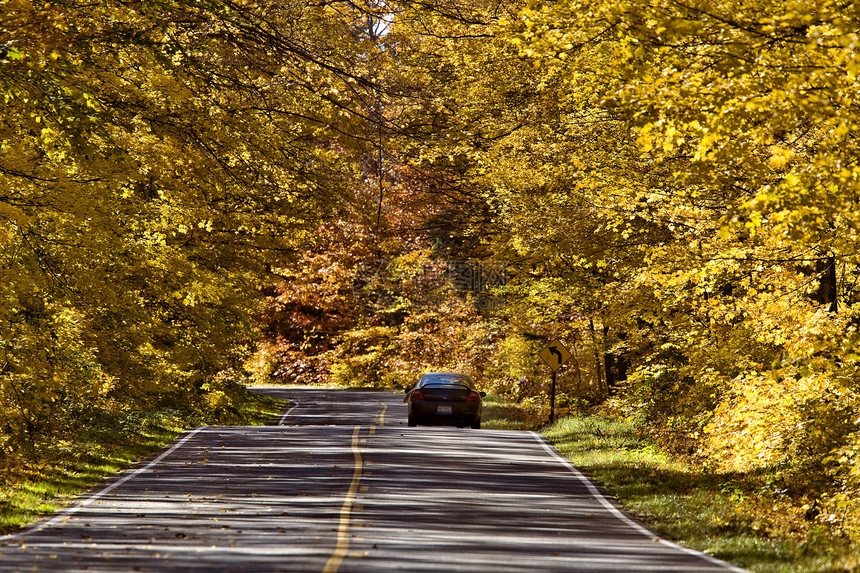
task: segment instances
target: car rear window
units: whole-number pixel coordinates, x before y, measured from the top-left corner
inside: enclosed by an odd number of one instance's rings
[[[460,375],[428,375],[421,378],[419,385],[423,387],[431,386],[448,387],[470,387],[471,385],[468,377]]]

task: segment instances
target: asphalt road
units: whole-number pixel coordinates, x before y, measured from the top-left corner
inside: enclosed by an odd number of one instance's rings
[[[355,391],[269,388],[259,390],[295,401],[275,427],[203,427],[186,434],[168,449],[84,496],[64,512],[29,529],[0,538],[0,571],[290,571],[311,573],[402,571],[417,572],[461,571],[466,572],[698,572],[741,571],[729,565],[660,539],[624,514],[536,434],[528,432],[477,430],[436,427],[407,428],[403,394]]]

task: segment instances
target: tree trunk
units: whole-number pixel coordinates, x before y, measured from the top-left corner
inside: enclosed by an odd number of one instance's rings
[[[572,353],[574,362],[574,366],[577,379],[577,397],[581,398],[583,397],[582,376],[580,365],[578,358],[578,354],[576,344],[576,336],[574,336],[572,340]]]
[[[836,261],[833,255],[820,259],[816,262],[815,273],[819,281],[819,285],[812,298],[817,302],[828,307],[829,312],[836,312],[838,307],[837,300],[837,284]]]
[[[600,394],[600,398],[604,398],[608,396],[608,387],[604,386],[603,367],[602,360],[600,359],[601,347],[594,324],[593,319],[589,318],[589,323],[594,349],[595,368],[598,386],[598,393]]]

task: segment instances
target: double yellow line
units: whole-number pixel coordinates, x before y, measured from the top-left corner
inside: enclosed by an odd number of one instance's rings
[[[356,426],[352,435],[351,447],[354,457],[354,470],[352,480],[340,513],[336,549],[322,569],[322,573],[336,573],[347,554],[349,547],[349,533],[351,513],[362,475],[363,467],[363,460],[360,445],[360,434],[361,426]],[[387,406],[382,404],[383,408],[379,420],[379,426],[383,426]],[[369,434],[375,434],[376,425],[371,425]]]

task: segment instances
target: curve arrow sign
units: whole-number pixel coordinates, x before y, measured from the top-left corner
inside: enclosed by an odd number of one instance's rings
[[[538,354],[548,366],[555,372],[565,363],[569,360],[572,355],[564,345],[559,340],[554,340]]]

